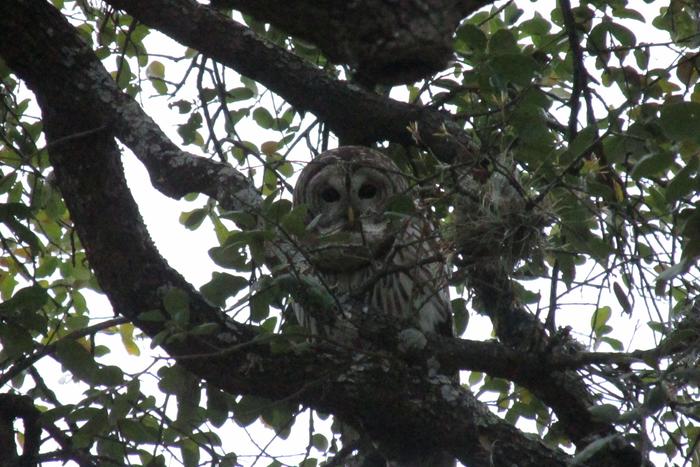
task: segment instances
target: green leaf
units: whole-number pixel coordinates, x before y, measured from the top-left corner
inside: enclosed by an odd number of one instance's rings
[[[14,218],[7,218],[4,222],[7,227],[15,234],[18,240],[24,242],[29,245],[33,252],[37,252],[41,251],[41,243],[39,239],[30,229]]]
[[[122,384],[124,381],[124,376],[122,371],[119,367],[112,365],[100,366],[94,376],[94,383],[100,385],[113,387]]]
[[[77,378],[84,381],[89,384],[95,382],[95,376],[98,371],[98,367],[92,355],[81,345],[74,340],[64,339],[57,342],[55,355],[58,361]]]
[[[98,409],[91,413],[89,417],[87,417],[87,422],[83,424],[77,434],[85,437],[89,439],[94,438],[105,432],[109,429],[108,416],[107,411],[103,409]]]
[[[167,93],[167,85],[164,81],[165,67],[163,63],[159,61],[152,61],[146,69],[146,75],[151,83],[158,93],[162,95]]]
[[[328,450],[329,444],[327,438],[323,435],[319,433],[314,433],[311,438],[311,445],[316,449],[322,452]]]
[[[47,292],[42,286],[34,285],[35,286],[26,287],[16,292],[12,298],[0,304],[0,316],[8,313],[17,314],[30,313],[41,309],[48,300],[49,297]]]
[[[166,366],[159,369],[158,372],[159,379],[158,384],[159,388],[166,394],[180,395],[187,394],[191,390],[194,377],[186,370],[181,366],[177,364],[169,367]]]
[[[240,245],[228,245],[221,247],[214,247],[209,250],[208,254],[215,264],[224,268],[233,269],[240,271],[250,270],[250,268],[246,266],[248,259],[242,246]]]
[[[538,64],[530,57],[519,53],[506,53],[497,55],[491,58],[489,62],[496,75],[506,82],[510,82],[520,86],[526,86],[531,80]]]
[[[629,9],[627,8],[614,6],[613,9],[613,13],[616,17],[620,18],[624,18],[633,19],[642,22],[646,22],[646,19],[643,14],[636,10]]]
[[[212,322],[207,323],[203,323],[199,325],[195,326],[189,331],[191,335],[206,336],[210,336],[220,331],[221,327],[218,323]]]
[[[248,88],[256,95],[258,94],[257,83],[253,80],[244,76],[241,76],[240,79],[241,83],[247,88]]]
[[[402,216],[410,215],[414,214],[416,209],[414,201],[412,197],[406,194],[398,194],[393,196],[388,200],[385,208],[385,212],[394,214],[398,214]]]
[[[699,160],[697,156],[693,156],[688,162],[686,166],[675,175],[668,185],[665,191],[665,196],[668,203],[671,204],[690,194],[695,192],[698,188],[698,180],[696,177],[699,164]]]
[[[244,427],[249,425],[257,419],[265,408],[271,404],[270,400],[259,397],[247,395],[243,395],[233,409],[234,421],[240,426]]]
[[[268,110],[262,107],[257,107],[253,112],[253,119],[261,128],[266,129],[270,129],[274,128],[275,124],[275,120],[272,116]]]
[[[220,467],[235,467],[239,465],[237,461],[237,455],[234,453],[229,453],[222,457],[221,459],[220,457]]]
[[[593,27],[588,36],[588,39],[586,47],[589,52],[593,55],[597,55],[604,51],[607,47],[606,41],[608,33],[608,22],[602,22]]]
[[[659,124],[663,130],[670,139],[677,140],[689,139],[696,141],[700,141],[700,131],[697,130],[700,128],[700,103],[694,102],[682,102],[678,103],[667,103],[661,109],[659,120]]]
[[[613,350],[621,352],[624,351],[624,345],[620,340],[612,338],[607,336],[604,336],[600,338],[601,342],[607,343]]]
[[[30,208],[25,205],[21,203],[7,203],[3,204],[0,204],[0,220],[5,220],[11,218],[29,219],[32,215],[32,212]]]
[[[286,439],[290,433],[295,420],[295,415],[297,410],[297,406],[293,404],[279,404],[269,405],[262,411],[261,416],[263,422],[271,427],[273,427],[277,436],[283,439]]]
[[[298,237],[304,235],[306,228],[307,207],[304,205],[300,205],[295,207],[288,213],[283,216],[280,223],[283,229],[287,232]]]
[[[645,69],[648,67],[650,58],[649,48],[647,47],[645,48],[636,48],[633,53],[637,66],[641,69]]]
[[[130,66],[128,60],[120,56],[116,59],[118,71],[113,72],[114,77],[118,79],[117,83],[120,88],[125,89],[129,84],[134,75],[132,74]]]
[[[6,354],[6,358],[15,358],[27,353],[31,352],[34,346],[34,342],[31,335],[25,327],[17,325],[11,322],[3,322],[0,326],[0,344],[2,344],[2,351]]]
[[[163,306],[170,316],[177,321],[183,323],[189,323],[189,296],[184,290],[172,287],[168,289],[163,296]]]
[[[488,52],[493,55],[514,54],[522,54],[516,40],[512,33],[506,29],[500,29],[493,34],[489,40],[488,45]]]
[[[566,151],[565,155],[562,156],[562,160],[567,163],[578,158],[592,148],[597,136],[597,130],[595,126],[588,126],[579,132],[569,146]]]
[[[286,199],[281,199],[275,200],[276,193],[271,193],[266,199],[263,205],[263,211],[266,221],[276,224],[280,222],[282,218],[292,210],[292,202]]]
[[[611,308],[607,306],[603,306],[594,311],[591,318],[591,328],[596,334],[600,334],[604,328],[611,315]]]
[[[636,38],[634,34],[631,30],[624,26],[618,23],[609,22],[611,23],[607,23],[608,29],[614,38],[618,40],[621,46],[631,48],[636,45]]]
[[[253,322],[259,322],[265,319],[269,316],[269,308],[272,291],[268,289],[257,293],[252,296],[250,300],[250,317]]]
[[[227,92],[226,98],[227,102],[233,102],[247,100],[255,96],[255,93],[250,88],[244,87],[239,87],[231,89]]]
[[[228,419],[229,412],[228,395],[219,389],[207,384],[206,387],[206,392],[207,416],[209,420],[214,426],[219,427],[223,425]]]
[[[599,421],[611,423],[617,421],[619,417],[620,413],[619,408],[614,405],[610,404],[601,404],[590,407],[588,410],[594,419]]]
[[[657,384],[649,391],[645,395],[643,406],[645,408],[651,413],[656,412],[661,409],[665,406],[668,400],[668,395],[665,389],[662,384]]]
[[[209,210],[205,208],[200,208],[187,212],[183,212],[179,217],[179,222],[183,225],[190,230],[194,230],[198,228],[206,218],[209,212]]]
[[[613,290],[616,297],[624,312],[628,314],[631,314],[633,310],[632,305],[629,300],[627,294],[623,289],[621,285],[616,281],[613,284]]]
[[[226,211],[221,213],[221,217],[226,219],[230,219],[236,223],[238,227],[244,230],[251,230],[255,228],[256,224],[256,217],[248,212],[240,211]]]
[[[335,299],[323,284],[319,281],[317,277],[309,275],[287,274],[280,274],[274,278],[272,284],[291,294],[295,301],[302,304],[306,307],[321,309],[330,309],[336,304]]]
[[[135,327],[132,323],[125,323],[117,327],[121,338],[122,343],[125,349],[129,355],[137,356],[140,355],[140,350],[138,346],[134,340],[133,334]],[[139,319],[144,319],[143,314],[139,315]]]
[[[635,164],[630,173],[631,176],[636,179],[647,178],[659,175],[669,170],[674,161],[675,157],[673,153],[665,151],[649,154],[648,154],[643,157]]]
[[[641,407],[637,407],[635,408],[620,414],[618,418],[617,422],[621,424],[625,424],[640,420],[646,416],[648,416],[648,411]]]
[[[178,125],[177,131],[183,140],[183,144],[194,144],[198,143],[203,139],[197,130],[202,126],[203,117],[198,113],[191,113],[188,118],[187,122],[184,124]]]
[[[200,288],[201,292],[208,301],[217,306],[221,307],[225,306],[226,300],[230,297],[234,296],[243,289],[248,286],[248,280],[242,277],[220,272],[213,272],[211,280]]]
[[[455,335],[458,336],[462,335],[466,330],[469,320],[469,314],[467,308],[467,302],[462,298],[456,298],[451,301],[452,308],[453,312],[453,324]]]
[[[127,419],[120,421],[119,426],[121,433],[129,440],[138,443],[153,443],[158,441],[159,437],[159,431],[148,424],[144,423],[144,420],[138,420]]]
[[[183,465],[186,467],[196,467],[199,465],[199,461],[200,457],[199,448],[197,444],[191,440],[184,438],[178,442],[180,450],[182,457]]]
[[[475,51],[482,52],[485,50],[487,43],[486,35],[477,27],[472,24],[464,22],[456,31],[456,39],[461,42],[469,48]]]
[[[70,294],[71,300],[74,308],[77,313],[82,314],[88,314],[87,302],[83,294],[77,290],[73,290]]]
[[[210,102],[214,100],[218,95],[218,91],[216,89],[212,88],[202,88],[200,91],[200,97],[203,102]]]

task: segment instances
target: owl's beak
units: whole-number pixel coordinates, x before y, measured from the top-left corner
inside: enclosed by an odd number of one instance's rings
[[[349,220],[349,225],[351,228],[354,224],[355,220],[355,214],[353,209],[352,206],[348,206],[347,214],[348,222]]]

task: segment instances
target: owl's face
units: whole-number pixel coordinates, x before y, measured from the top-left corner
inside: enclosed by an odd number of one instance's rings
[[[305,204],[308,210],[307,221],[309,236],[301,240],[307,249],[315,266],[325,270],[344,271],[358,268],[381,256],[391,245],[395,232],[390,226],[390,220],[383,214],[387,203],[394,195],[404,193],[407,189],[407,181],[392,161],[381,153],[362,147],[349,146],[327,151],[307,165],[300,176],[294,191],[294,205]]]

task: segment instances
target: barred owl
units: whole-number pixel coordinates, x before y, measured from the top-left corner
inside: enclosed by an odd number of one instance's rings
[[[440,253],[438,233],[419,206],[402,215],[388,215],[386,211],[400,197],[413,203],[408,179],[389,158],[377,151],[360,146],[346,146],[324,152],[304,168],[294,189],[294,206],[305,205],[307,209],[307,234],[297,240],[313,274],[337,301],[332,310],[314,310],[313,315],[298,304],[293,306],[299,322],[313,334],[324,334],[351,346],[357,321],[382,320],[399,324],[400,329],[452,335],[452,319],[445,264]],[[395,467],[450,467],[455,465],[451,456],[414,443],[400,454],[403,460],[377,463],[371,446],[362,448],[354,461],[345,461],[344,466],[385,465]],[[345,430],[341,428],[343,443],[348,442]],[[338,314],[342,316],[323,316],[323,312]],[[446,375],[454,381],[455,375]],[[355,444],[358,439],[349,438]]]
[[[294,205],[304,204],[307,208],[307,236],[299,240],[316,274],[333,295],[342,299],[351,295],[368,312],[396,319],[422,331],[452,335],[451,312],[446,279],[446,269],[440,253],[437,232],[427,218],[416,209],[412,215],[387,216],[385,212],[388,204],[399,196],[411,194],[408,180],[388,157],[375,150],[357,146],[347,146],[327,151],[307,165],[299,177],[294,192]],[[300,322],[314,333],[319,332],[317,323],[298,306],[295,311]]]

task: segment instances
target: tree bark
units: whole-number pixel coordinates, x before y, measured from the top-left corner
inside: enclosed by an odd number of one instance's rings
[[[385,0],[365,0],[350,2],[303,0],[280,2],[272,0],[212,0],[212,6],[234,8],[263,22],[268,22],[289,34],[315,44],[332,62],[349,65],[354,71],[354,79],[362,83],[394,84],[414,82],[428,77],[445,68],[453,55],[452,41],[455,30],[462,18],[491,1],[457,0],[402,0],[389,2]]]

